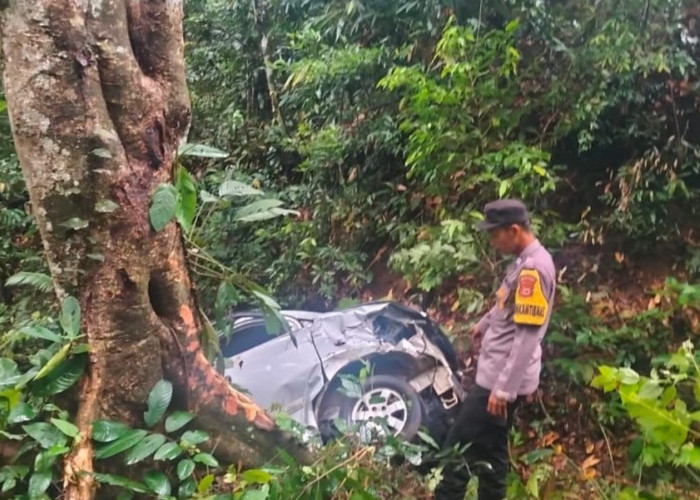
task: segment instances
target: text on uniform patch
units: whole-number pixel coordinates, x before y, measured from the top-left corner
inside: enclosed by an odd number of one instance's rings
[[[543,325],[546,321],[549,305],[547,300],[542,290],[541,281],[538,271],[534,269],[523,269],[518,278],[518,286],[515,297],[515,304],[513,320],[518,324],[538,326]]]

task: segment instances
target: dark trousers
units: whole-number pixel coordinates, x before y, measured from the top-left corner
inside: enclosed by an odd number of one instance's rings
[[[451,449],[456,446],[461,449],[468,445],[463,454],[456,458],[451,458],[443,470],[443,479],[436,489],[435,500],[463,500],[472,474],[479,475],[478,500],[503,500],[506,496],[506,484],[509,465],[508,446],[508,436],[513,420],[513,414],[519,402],[518,400],[508,405],[507,419],[497,418],[488,413],[487,408],[490,391],[480,386],[474,386],[465,399],[453,426],[448,433],[445,444],[445,449]],[[490,467],[478,464],[489,464]]]

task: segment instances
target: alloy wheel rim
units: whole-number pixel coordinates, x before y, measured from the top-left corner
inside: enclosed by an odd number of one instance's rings
[[[386,437],[387,431],[393,436],[397,436],[405,429],[408,418],[408,406],[403,396],[398,392],[388,388],[373,388],[362,395],[354,405],[351,415],[352,423],[360,426],[360,435],[364,441],[368,441],[375,437]]]

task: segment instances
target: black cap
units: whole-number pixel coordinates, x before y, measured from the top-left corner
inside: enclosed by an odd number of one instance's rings
[[[528,223],[529,217],[526,207],[521,201],[513,199],[505,199],[491,202],[486,204],[484,208],[485,219],[477,224],[477,228],[486,231],[500,227],[506,227],[518,223]]]

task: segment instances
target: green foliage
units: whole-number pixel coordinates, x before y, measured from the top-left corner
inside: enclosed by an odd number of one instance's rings
[[[604,360],[615,365],[625,365],[644,370],[666,350],[672,335],[668,325],[676,318],[680,318],[683,311],[689,307],[697,307],[697,287],[686,283],[682,284],[669,277],[662,289],[653,292],[656,296],[655,307],[637,314],[621,312],[615,317],[596,317],[586,297],[562,286],[557,289],[562,298],[554,311],[547,340],[554,347],[556,355],[548,362],[552,369],[568,375],[576,383],[588,384],[595,374],[596,367]],[[603,307],[612,307],[613,297],[603,294],[589,300],[598,303]]]
[[[177,204],[177,192],[175,187],[170,184],[160,184],[155,192],[149,210],[149,218],[153,229],[157,232],[161,231],[172,220],[175,215]]]
[[[193,156],[203,158],[210,158],[219,159],[228,157],[228,153],[213,147],[201,144],[186,143],[181,146],[178,151],[178,156]]]
[[[483,251],[478,244],[471,229],[464,222],[457,220],[443,220],[438,228],[425,228],[421,230],[411,238],[405,238],[401,245],[408,247],[396,251],[391,257],[390,264],[407,278],[410,283],[425,291],[430,291],[443,284],[447,279],[455,277],[460,274],[466,274],[478,269]]]
[[[173,392],[173,388],[171,383],[165,380],[160,380],[151,390],[147,401],[148,407],[147,411],[144,414],[144,421],[148,427],[152,427],[162,419],[171,401]]]
[[[18,286],[28,286],[36,289],[42,292],[47,293],[53,290],[53,283],[51,277],[43,273],[31,272],[24,272],[22,271],[8,278],[5,285],[9,287]]]
[[[49,491],[54,480],[54,472],[74,441],[78,438],[79,430],[71,423],[69,414],[52,403],[52,396],[71,389],[82,374],[86,365],[85,346],[80,344],[80,309],[76,299],[69,297],[64,301],[58,322],[42,322],[35,319],[4,333],[2,350],[14,358],[0,358],[0,435],[3,439],[17,442],[20,446],[16,454],[9,463],[0,468],[0,483],[3,494],[17,494],[23,492],[30,498],[39,498]],[[27,351],[24,343],[34,344],[36,348],[27,356],[14,354]],[[27,455],[33,460],[25,460]]]
[[[641,449],[637,449],[637,457],[645,467],[663,464],[672,464],[679,467],[689,466],[700,471],[700,434],[695,427],[700,420],[700,369],[692,341],[686,341],[681,348],[668,359],[660,368],[652,370],[649,377],[641,376],[632,369],[600,366],[600,373],[593,381],[593,386],[600,388],[607,392],[615,391],[619,396],[624,408],[636,422],[642,432],[642,438],[636,441],[633,446],[641,445]]]
[[[684,26],[683,8],[679,0],[627,0],[614,7],[603,3],[592,9],[577,0],[569,0],[546,8],[534,2],[454,6],[438,2],[282,2],[261,6],[264,23],[255,25],[248,2],[193,1],[186,24],[191,42],[188,54],[195,109],[195,137],[231,150],[237,173],[263,185],[301,212],[304,223],[278,222],[265,229],[247,228],[210,239],[208,249],[216,247],[224,263],[269,284],[292,304],[321,289],[323,296],[355,295],[370,278],[368,264],[398,248],[400,262],[410,262],[410,248],[402,236],[455,219],[465,221],[486,199],[518,195],[540,214],[542,238],[562,246],[571,236],[596,244],[621,235],[641,246],[658,240],[681,241],[683,226],[676,214],[694,213],[698,192],[697,143],[690,132],[697,89],[692,85],[698,70]],[[412,283],[429,272],[402,265]],[[459,262],[449,269],[443,264],[434,276],[460,274]],[[259,54],[263,36],[270,66]],[[413,258],[428,261],[423,244]],[[261,78],[260,67],[271,69],[271,78]],[[443,251],[438,245],[431,245],[433,255]]]
[[[406,161],[410,174],[420,177],[432,195],[453,191],[479,193],[478,201],[495,197],[513,196],[529,200],[554,189],[556,180],[549,168],[549,154],[520,140],[521,120],[525,118],[527,109],[518,104],[520,82],[516,74],[521,55],[515,47],[516,22],[509,23],[505,30],[492,30],[477,38],[474,28],[458,26],[451,20],[436,47],[434,59],[427,71],[422,66],[396,67],[378,84],[385,89],[403,92],[401,129],[409,134]]]
[[[194,180],[186,169],[178,164],[175,175],[175,189],[177,193],[177,203],[175,211],[175,217],[185,233],[190,233],[194,219],[196,214],[197,202],[197,192],[196,185]]]
[[[180,412],[175,412],[168,416],[165,422],[165,428],[166,432],[171,433],[176,431],[180,429],[189,423],[195,416],[187,412],[178,411]]]

